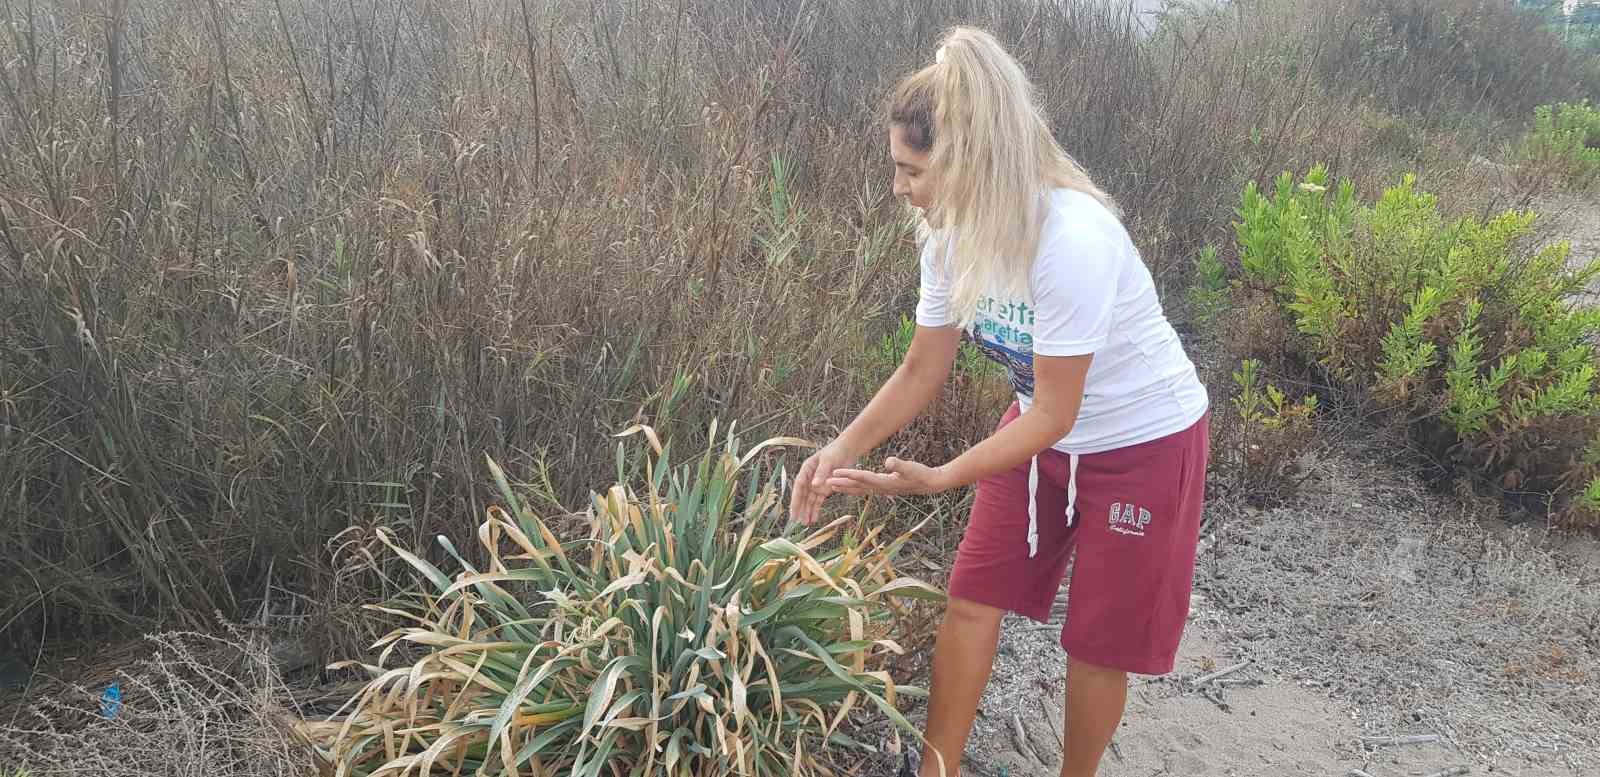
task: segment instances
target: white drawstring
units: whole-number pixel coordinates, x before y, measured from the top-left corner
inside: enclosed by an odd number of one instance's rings
[[[1079,454],[1069,454],[1069,479],[1067,492],[1068,500],[1066,511],[1067,525],[1072,527],[1075,517],[1075,507],[1077,492],[1076,474],[1079,462]]]
[[[1031,459],[1028,485],[1029,497],[1028,506],[1029,522],[1027,540],[1029,547],[1029,558],[1035,557],[1038,549],[1037,491],[1039,479],[1039,468],[1038,455]],[[1069,454],[1069,479],[1067,487],[1067,505],[1065,514],[1068,527],[1074,523],[1077,491],[1076,475],[1079,462],[1079,454]]]
[[[1039,464],[1037,455],[1031,458],[1029,478],[1029,500],[1028,504],[1029,522],[1027,539],[1029,546],[1029,558],[1033,558],[1037,554],[1038,542],[1037,513],[1036,495],[1039,477]]]

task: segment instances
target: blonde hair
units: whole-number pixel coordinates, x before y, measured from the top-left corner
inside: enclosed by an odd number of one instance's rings
[[[956,27],[946,31],[934,63],[903,79],[893,94],[887,120],[903,128],[905,142],[914,149],[930,153],[930,172],[937,176],[938,194],[924,217],[937,231],[924,230],[950,258],[952,309],[963,328],[970,325],[982,296],[992,292],[1031,297],[1029,281],[1048,207],[1044,195],[1056,187],[1086,192],[1116,213],[1115,205],[1077,162],[1060,147],[1035,100],[1032,86],[1020,65],[990,33],[974,28]]]

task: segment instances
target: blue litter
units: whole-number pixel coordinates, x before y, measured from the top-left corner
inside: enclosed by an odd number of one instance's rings
[[[106,687],[101,696],[100,703],[100,714],[105,718],[110,719],[115,717],[120,712],[122,705],[122,696],[119,682],[114,681]]]

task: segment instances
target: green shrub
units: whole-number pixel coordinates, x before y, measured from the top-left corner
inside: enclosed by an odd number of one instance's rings
[[[1218,258],[1216,246],[1208,245],[1197,255],[1194,265],[1194,281],[1188,292],[1188,300],[1192,315],[1201,323],[1212,322],[1228,305],[1230,289],[1226,265]]]
[[[1533,128],[1524,139],[1520,153],[1523,168],[1531,168],[1534,174],[1553,178],[1568,188],[1582,190],[1600,179],[1600,110],[1585,100],[1579,102],[1540,106],[1535,110]]]
[[[1262,506],[1277,503],[1294,492],[1305,477],[1298,464],[1316,437],[1312,421],[1319,403],[1316,395],[1308,395],[1292,401],[1281,389],[1261,377],[1261,362],[1246,358],[1232,376],[1236,392],[1229,407],[1234,423],[1223,425],[1219,448],[1218,465],[1231,476],[1228,481],[1249,501]]]
[[[564,543],[517,499],[497,466],[490,464],[507,507],[491,507],[478,535],[488,564],[480,572],[441,537],[440,543],[462,566],[455,578],[390,542],[434,589],[387,607],[412,623],[381,640],[384,663],[402,649],[422,652],[414,664],[369,668],[374,676],[345,716],[306,729],[344,774],[399,775],[431,764],[450,773],[613,775],[818,774],[821,745],[853,745],[839,726],[853,709],[874,708],[908,731],[914,730],[894,707],[896,694],[912,694],[875,666],[902,648],[885,638],[884,619],[896,613],[896,596],[941,597],[926,584],[896,576],[890,560],[911,535],[881,543],[882,526],[859,535],[852,519],[842,518],[801,539],[782,536],[783,473],[753,461],[773,440],[743,452],[732,435],[718,448],[713,424],[711,451],[685,465],[672,468],[653,431],[639,426],[653,445],[642,478],[624,478],[625,450],[618,447],[619,484],[590,499],[588,539]]]
[[[1510,491],[1555,494],[1571,520],[1590,522],[1600,515],[1600,454],[1593,450],[1600,427],[1593,335],[1600,330],[1600,310],[1578,304],[1578,296],[1600,272],[1600,262],[1569,263],[1570,249],[1564,242],[1534,253],[1522,249],[1535,217],[1529,212],[1508,212],[1487,220],[1444,218],[1432,196],[1417,190],[1410,175],[1370,205],[1359,205],[1350,182],[1330,185],[1326,169],[1318,166],[1298,182],[1285,172],[1269,196],[1252,185],[1244,190],[1236,225],[1246,286],[1273,296],[1292,333],[1283,346],[1345,393],[1359,399],[1425,453]]]

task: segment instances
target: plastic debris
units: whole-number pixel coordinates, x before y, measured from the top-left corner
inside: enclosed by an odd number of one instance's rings
[[[122,696],[119,682],[113,681],[104,690],[100,699],[100,713],[102,717],[109,719],[115,718],[119,713],[122,707]]]

